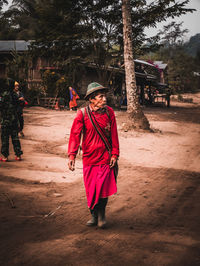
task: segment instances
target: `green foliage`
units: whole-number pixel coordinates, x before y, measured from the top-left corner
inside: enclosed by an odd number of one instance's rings
[[[183,22],[177,23],[174,21],[172,21],[172,22],[165,26],[164,26],[162,31],[159,31],[159,35],[161,39],[161,44],[166,47],[174,47],[178,45],[182,45],[183,43],[183,38],[186,32],[187,34],[188,30],[189,29],[181,29]]]
[[[54,71],[47,70],[43,73],[42,77],[43,81],[43,85],[45,86],[47,95],[50,96],[56,96],[57,92],[56,94],[56,83],[59,78],[59,75]]]
[[[194,72],[200,72],[200,53],[199,56],[199,61],[197,55],[196,59],[186,53],[185,49],[185,45],[184,45],[182,40],[184,35],[187,31],[187,29],[181,29],[182,23],[178,23],[174,22],[167,24],[159,34],[161,41],[161,47],[157,52],[151,53],[146,54],[143,58],[147,60],[156,61],[162,61],[167,64],[167,72],[165,72],[165,82],[169,84],[172,89],[173,93],[177,93],[179,94],[185,92],[191,92],[199,90],[199,77],[194,77]]]
[[[131,0],[132,9],[132,13],[133,35],[134,33],[133,39],[133,43],[134,55],[138,55],[151,50],[157,48],[158,36],[149,39],[144,36],[144,29],[150,27],[156,27],[158,22],[166,21],[167,18],[173,18],[178,17],[183,14],[194,11],[194,9],[189,9],[185,7],[189,1],[189,0],[184,1],[164,0],[155,1],[151,1],[151,3],[147,4],[148,1]],[[148,47],[143,46],[144,41],[148,42]]]
[[[5,13],[2,12],[2,8],[4,4],[8,4],[8,1],[4,0],[0,0],[0,40],[3,40],[16,39],[16,34],[14,33],[15,31],[12,27],[12,23],[9,19],[9,17],[7,17],[6,18]]]
[[[7,72],[8,76],[14,80],[18,81],[20,84],[21,89],[22,87],[23,92],[25,92],[27,88],[28,73],[29,65],[29,59],[30,61],[29,55],[28,53],[18,54],[14,49],[11,54],[12,55],[12,59],[6,61],[7,68]]]
[[[183,49],[177,49],[175,54],[174,55],[168,62],[168,81],[172,88],[177,92],[182,92],[195,91],[195,78],[193,74],[195,70],[195,66],[194,59],[186,54],[185,53]]]
[[[13,0],[13,6],[5,13],[5,17],[9,17],[11,22],[10,26],[10,30],[16,33],[18,39],[32,40],[36,40],[35,47],[39,48],[42,52],[48,55],[50,53],[52,57],[56,58],[59,62],[66,59],[71,56],[80,55],[82,59],[91,59],[100,66],[103,62],[111,60],[109,51],[114,45],[118,45],[119,49],[115,54],[116,61],[122,60],[123,50],[123,40],[121,10],[121,2],[117,0],[110,1],[106,0],[50,0]],[[156,27],[156,23],[163,21],[170,17],[176,17],[194,10],[185,8],[189,0],[180,2],[172,0],[166,0],[154,1],[149,4],[145,0],[139,1],[139,0],[131,2],[132,9],[133,43],[134,54],[141,54],[141,47],[146,38],[143,31],[147,27]],[[151,43],[154,47],[155,43],[151,38]]]
[[[197,34],[191,37],[189,41],[188,42],[184,44],[184,48],[186,52],[190,55],[194,57],[198,56],[198,52],[200,51],[200,33],[198,34]]]
[[[164,62],[168,64],[167,68],[167,72],[165,72],[165,82],[169,84],[173,91],[173,93],[177,93],[190,92],[197,91],[199,88],[199,78],[194,76],[194,72],[198,72],[198,67],[196,63],[194,58],[185,53],[184,48],[183,46],[179,46],[175,48],[173,48],[173,52],[172,52],[171,48],[160,48],[159,52],[148,54],[144,57],[147,61],[149,59],[153,61],[159,60]]]
[[[8,1],[6,0],[1,0],[0,3],[0,13],[1,11],[1,10],[4,4],[8,4]]]
[[[0,27],[0,39],[14,39],[35,40],[31,47],[30,54],[32,58],[42,56],[51,59],[51,65],[61,70],[61,74],[65,73],[65,77],[69,85],[76,84],[80,78],[85,66],[92,63],[97,66],[97,72],[100,78],[103,79],[105,84],[109,82],[110,77],[106,71],[109,66],[123,65],[123,30],[121,11],[121,1],[115,0],[112,1],[106,0],[13,0],[13,6],[1,16],[4,26]],[[168,0],[164,0],[154,1],[150,3],[144,0],[131,0],[132,11],[133,47],[135,57],[149,50],[157,48],[158,37],[151,38],[148,46],[143,46],[144,41],[147,40],[143,30],[148,27],[156,27],[156,23],[163,21],[170,17],[176,17],[194,10],[185,7],[189,0],[182,1]],[[58,80],[50,75],[46,81],[49,95],[58,90],[55,84]],[[52,87],[50,84],[52,78],[56,79],[52,81]]]
[[[66,77],[65,77],[57,71],[56,71],[47,70],[42,73],[43,84],[45,92],[47,96],[55,97],[60,96],[65,96],[67,90],[68,93],[69,82],[68,84],[68,82]]]
[[[36,86],[31,86],[31,87],[27,89],[25,97],[27,101],[29,106],[31,106],[37,104],[37,99],[41,97],[45,97],[46,96],[45,92],[42,87]]]

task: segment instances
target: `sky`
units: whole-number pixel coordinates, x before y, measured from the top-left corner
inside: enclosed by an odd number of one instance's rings
[[[182,29],[188,29],[189,31],[185,36],[185,40],[189,40],[190,37],[196,35],[194,34],[200,33],[200,0],[190,0],[190,1],[186,7],[195,9],[197,10],[192,13],[189,13],[181,16],[174,19],[177,22],[181,22],[183,21]],[[173,19],[168,19],[167,21],[157,24],[157,27],[155,28],[146,29],[145,32],[145,34],[149,37],[156,35],[156,33],[160,30],[162,30],[163,26],[169,24],[172,20]]]
[[[180,22],[183,21],[182,29],[188,29],[189,31],[185,36],[185,41],[189,40],[190,37],[198,33],[200,33],[200,0],[190,0],[189,4],[185,7],[189,8],[193,8],[197,10],[197,11],[183,15],[182,16],[175,19],[176,22]],[[169,24],[172,20],[173,19],[168,19],[167,21],[157,24],[157,27],[155,28],[146,29],[145,32],[145,34],[149,37],[156,35],[159,30],[162,30],[163,26]],[[4,7],[4,10],[7,9],[10,4],[11,4],[12,0],[8,0],[9,4],[9,5]],[[183,1],[184,0],[180,0],[179,2]],[[148,0],[150,1],[152,0]]]

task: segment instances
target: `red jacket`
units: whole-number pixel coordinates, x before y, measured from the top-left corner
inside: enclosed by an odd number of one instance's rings
[[[75,159],[79,147],[82,128],[83,130],[83,139],[82,143],[83,159],[83,165],[90,165],[109,164],[110,160],[110,156],[108,151],[106,148],[104,143],[96,131],[91,122],[86,112],[83,119],[83,114],[81,110],[79,110],[74,120],[72,125],[68,147],[68,155],[71,159]],[[112,150],[111,154],[119,157],[119,145],[117,129],[116,121],[114,112],[111,107],[107,106],[107,108],[109,115],[105,112],[104,113],[100,113],[92,111],[93,115],[94,115],[96,120],[100,126],[103,132],[106,134],[110,133],[112,142]]]

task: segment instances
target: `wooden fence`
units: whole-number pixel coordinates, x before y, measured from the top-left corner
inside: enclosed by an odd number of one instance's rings
[[[52,98],[53,97],[46,97],[42,98],[39,98],[39,100],[38,104],[43,107],[54,109],[55,107],[55,106],[57,99],[56,97]]]

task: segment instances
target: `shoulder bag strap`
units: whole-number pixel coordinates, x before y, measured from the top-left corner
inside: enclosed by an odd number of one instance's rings
[[[83,135],[83,134],[85,126],[84,118],[85,116],[85,109],[87,108],[83,108],[79,109],[81,110],[83,118],[83,127],[81,133],[80,145],[79,146],[78,153],[80,154],[82,150]]]
[[[94,119],[99,128],[101,133],[107,141],[107,142],[110,146],[108,147],[112,147],[112,141],[110,137],[109,139],[109,137],[105,135],[103,131],[99,125],[99,124],[96,119],[92,112],[91,111],[91,115]],[[111,122],[110,114],[108,110],[107,105],[105,109],[105,110],[110,122]]]
[[[111,150],[107,142],[105,137],[99,130],[95,124],[92,118],[91,113],[89,109],[89,107],[87,107],[86,110],[88,116],[93,126],[97,132],[104,143],[111,157]]]

